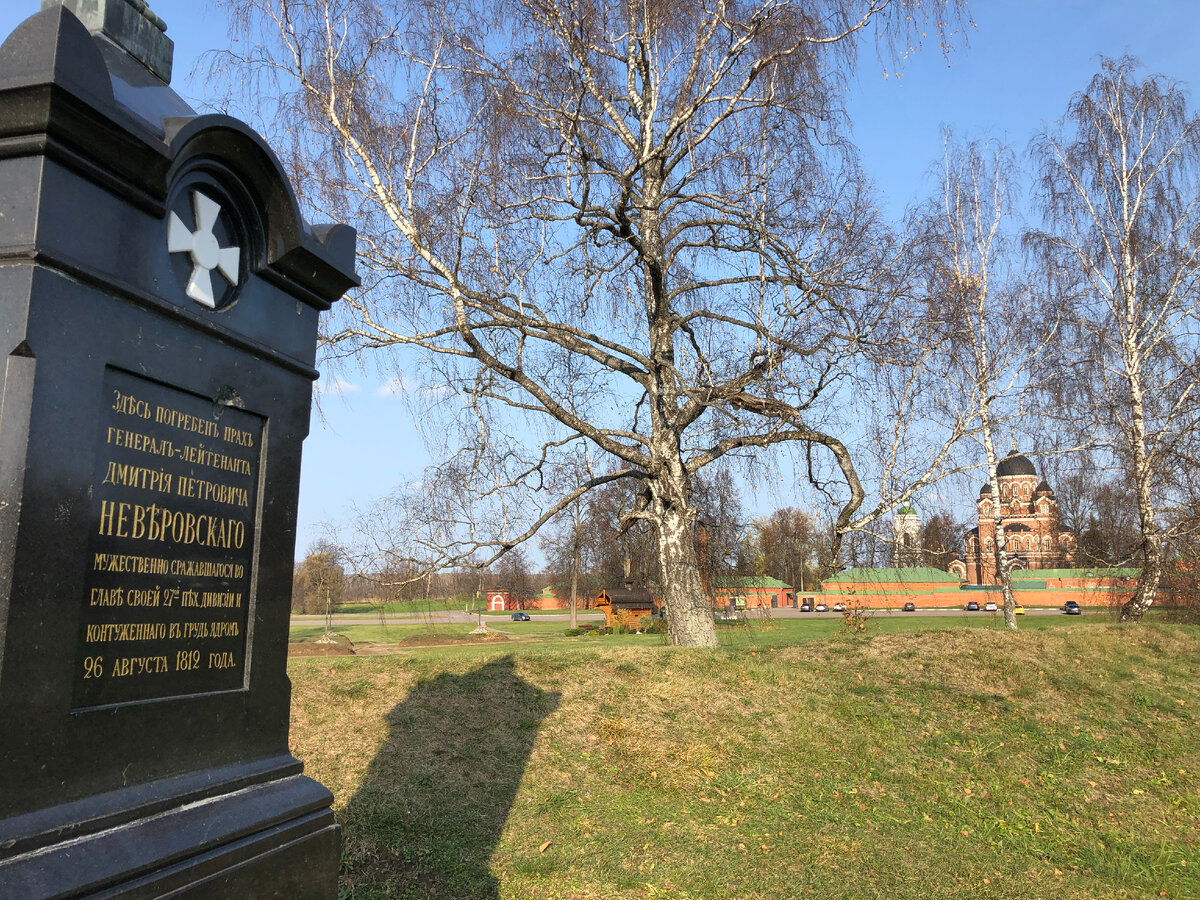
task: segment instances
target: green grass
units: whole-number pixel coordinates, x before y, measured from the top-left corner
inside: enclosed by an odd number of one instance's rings
[[[842,626],[842,619],[832,618],[753,619],[718,624],[718,634],[724,646],[763,648],[788,645],[798,641],[825,638],[838,634]],[[518,641],[534,640],[583,649],[605,646],[666,646],[667,638],[661,635],[593,635],[566,637],[567,622],[514,622],[507,618],[487,621],[489,629]],[[333,631],[350,639],[352,643],[399,644],[418,637],[455,639],[468,635],[475,627],[473,623],[432,622],[415,624],[380,623],[365,615],[361,624],[337,625]],[[1001,618],[982,614],[965,614],[961,617],[925,617],[895,614],[873,617],[868,627],[874,633],[908,632],[930,628],[999,630],[1003,627]],[[1106,623],[1097,618],[1089,620],[1061,617],[1030,617],[1021,623],[1022,628],[1043,629],[1067,625],[1098,626]],[[291,641],[312,641],[324,634],[324,624],[303,622],[291,624],[290,635]]]
[[[371,616],[390,615],[421,616],[435,612],[469,612],[473,614],[478,610],[473,606],[468,611],[461,599],[432,598],[406,601],[369,601],[344,603],[337,607],[336,615],[362,615]],[[531,616],[548,615],[568,615],[569,609],[529,609],[524,611]],[[490,612],[484,610],[485,617],[509,617],[512,612]],[[588,612],[580,605],[579,612]]]
[[[348,638],[355,644],[366,643],[399,644],[409,637],[443,635],[449,637],[464,636],[472,630],[472,625],[447,624],[441,625],[413,624],[389,624],[385,625],[371,624],[336,626],[333,632]],[[290,629],[290,641],[310,641],[321,637],[325,630],[324,625],[293,624]]]
[[[353,643],[396,644],[416,636],[454,638],[466,636],[476,627],[473,623],[442,623],[395,624],[336,625],[333,631],[350,639]],[[539,622],[534,620],[529,622],[514,622],[508,621],[487,623],[490,631],[497,632],[513,639],[542,638],[580,641],[579,637],[570,639],[563,636],[568,624],[561,622]],[[291,625],[290,636],[291,641],[309,641],[320,637],[325,632],[324,625],[303,623]]]
[[[1098,898],[1200,898],[1200,752],[1195,715],[1200,706],[1200,628],[1154,626],[1127,628],[1056,617],[1012,635],[994,628],[894,617],[875,622],[866,638],[821,634],[826,622],[796,619],[769,631],[721,630],[729,645],[717,651],[683,651],[638,639],[551,640],[419,650],[399,656],[296,659],[288,665],[294,688],[292,741],[308,772],[331,788],[344,830],[342,897],[663,898]]]
[[[346,603],[339,606],[337,614],[389,614],[422,615],[429,612],[456,611],[464,611],[464,604],[461,599],[441,598],[429,598],[404,601],[369,601]]]

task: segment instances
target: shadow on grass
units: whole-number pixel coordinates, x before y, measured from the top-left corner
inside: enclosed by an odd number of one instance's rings
[[[388,714],[389,734],[344,813],[343,857],[340,898],[387,897],[496,898],[499,885],[489,870],[489,861],[507,819],[542,721],[557,708],[560,695],[535,688],[516,674],[512,656],[494,660],[466,674],[444,674],[418,682],[408,697]]]

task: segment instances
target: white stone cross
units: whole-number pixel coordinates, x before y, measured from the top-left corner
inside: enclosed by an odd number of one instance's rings
[[[216,301],[210,273],[215,267],[233,286],[238,284],[240,253],[239,247],[222,248],[212,231],[222,211],[219,204],[198,191],[192,191],[192,197],[196,231],[191,231],[173,210],[170,214],[168,225],[168,253],[189,252],[194,268],[186,289],[187,295],[200,305],[215,309]]]

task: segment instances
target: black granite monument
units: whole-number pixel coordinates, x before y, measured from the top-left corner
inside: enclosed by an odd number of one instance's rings
[[[6,355],[0,395],[0,897],[334,897],[340,844],[327,790],[303,774],[287,745],[290,691],[285,668],[301,444],[308,430],[318,314],[354,283],[354,231],[346,226],[308,227],[276,158],[255,131],[226,116],[199,116],[169,88],[171,48],[162,24],[141,0],[44,0],[42,11],[24,22],[0,47],[0,347]]]

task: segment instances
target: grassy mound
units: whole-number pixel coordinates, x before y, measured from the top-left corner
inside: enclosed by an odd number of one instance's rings
[[[343,897],[577,898],[1086,898],[1200,898],[1200,743],[1195,716],[1200,704],[1200,630],[1184,627],[1121,628],[1095,625],[1024,631],[934,630],[685,652],[661,646],[511,645],[405,656],[293,661],[293,746],[311,774],[333,790],[344,829]]]

